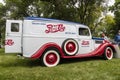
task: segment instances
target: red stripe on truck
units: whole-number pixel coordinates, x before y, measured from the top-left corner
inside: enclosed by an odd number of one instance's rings
[[[36,59],[36,58],[40,58],[46,49],[50,47],[54,47],[58,49],[60,53],[61,56],[64,56],[64,54],[62,50],[62,48],[60,48],[60,46],[55,43],[51,42],[49,43],[47,43],[43,45],[40,49],[31,56],[31,58]]]

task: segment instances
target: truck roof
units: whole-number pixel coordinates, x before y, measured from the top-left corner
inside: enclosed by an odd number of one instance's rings
[[[57,22],[59,22],[68,24],[81,25],[85,27],[86,27],[88,26],[75,22],[68,21],[56,19],[45,18],[35,17],[25,17],[24,20],[36,20],[49,21],[54,22],[52,21]]]

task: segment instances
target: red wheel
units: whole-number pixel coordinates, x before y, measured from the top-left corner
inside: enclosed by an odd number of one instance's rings
[[[113,57],[113,50],[109,47],[108,46],[105,50],[104,57],[106,60],[111,60]]]
[[[67,39],[63,44],[63,48],[64,52],[68,55],[75,55],[78,51],[78,47],[79,49],[77,42],[75,40],[71,39]]]
[[[44,54],[42,58],[42,61],[45,66],[49,67],[53,67],[57,65],[59,63],[60,59],[59,53],[55,50],[47,50]]]

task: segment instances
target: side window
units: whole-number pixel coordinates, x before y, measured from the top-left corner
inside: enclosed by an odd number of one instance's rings
[[[89,30],[86,28],[79,28],[79,35],[85,36],[89,36],[90,34],[89,35]]]
[[[11,32],[19,32],[19,23],[11,23]]]

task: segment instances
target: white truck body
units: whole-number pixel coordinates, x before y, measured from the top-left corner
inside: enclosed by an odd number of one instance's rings
[[[85,56],[86,57],[98,54],[97,52],[96,54],[93,52],[98,51],[100,51],[96,48],[100,47],[101,44],[103,40],[98,40],[97,41],[101,43],[97,44],[99,43],[96,43],[96,40],[93,39],[92,40],[92,36],[90,30],[87,26],[77,23],[65,21],[52,19],[40,18],[28,17],[23,20],[7,20],[6,25],[6,34],[5,49],[5,53],[22,53],[24,57],[32,58],[34,55],[34,58],[37,58],[42,56],[44,51],[47,50],[43,48],[53,47],[53,44],[57,46],[59,46],[55,48],[60,48],[59,52],[61,53],[61,57],[64,58],[69,58],[80,57]],[[70,45],[64,41],[68,39],[70,41]],[[62,45],[68,45],[68,49],[65,47]],[[75,43],[75,44],[72,43],[76,42]],[[40,51],[43,50],[43,52]],[[103,51],[102,48],[101,50]],[[75,54],[74,52],[75,50]],[[74,45],[71,45],[72,44]]]

